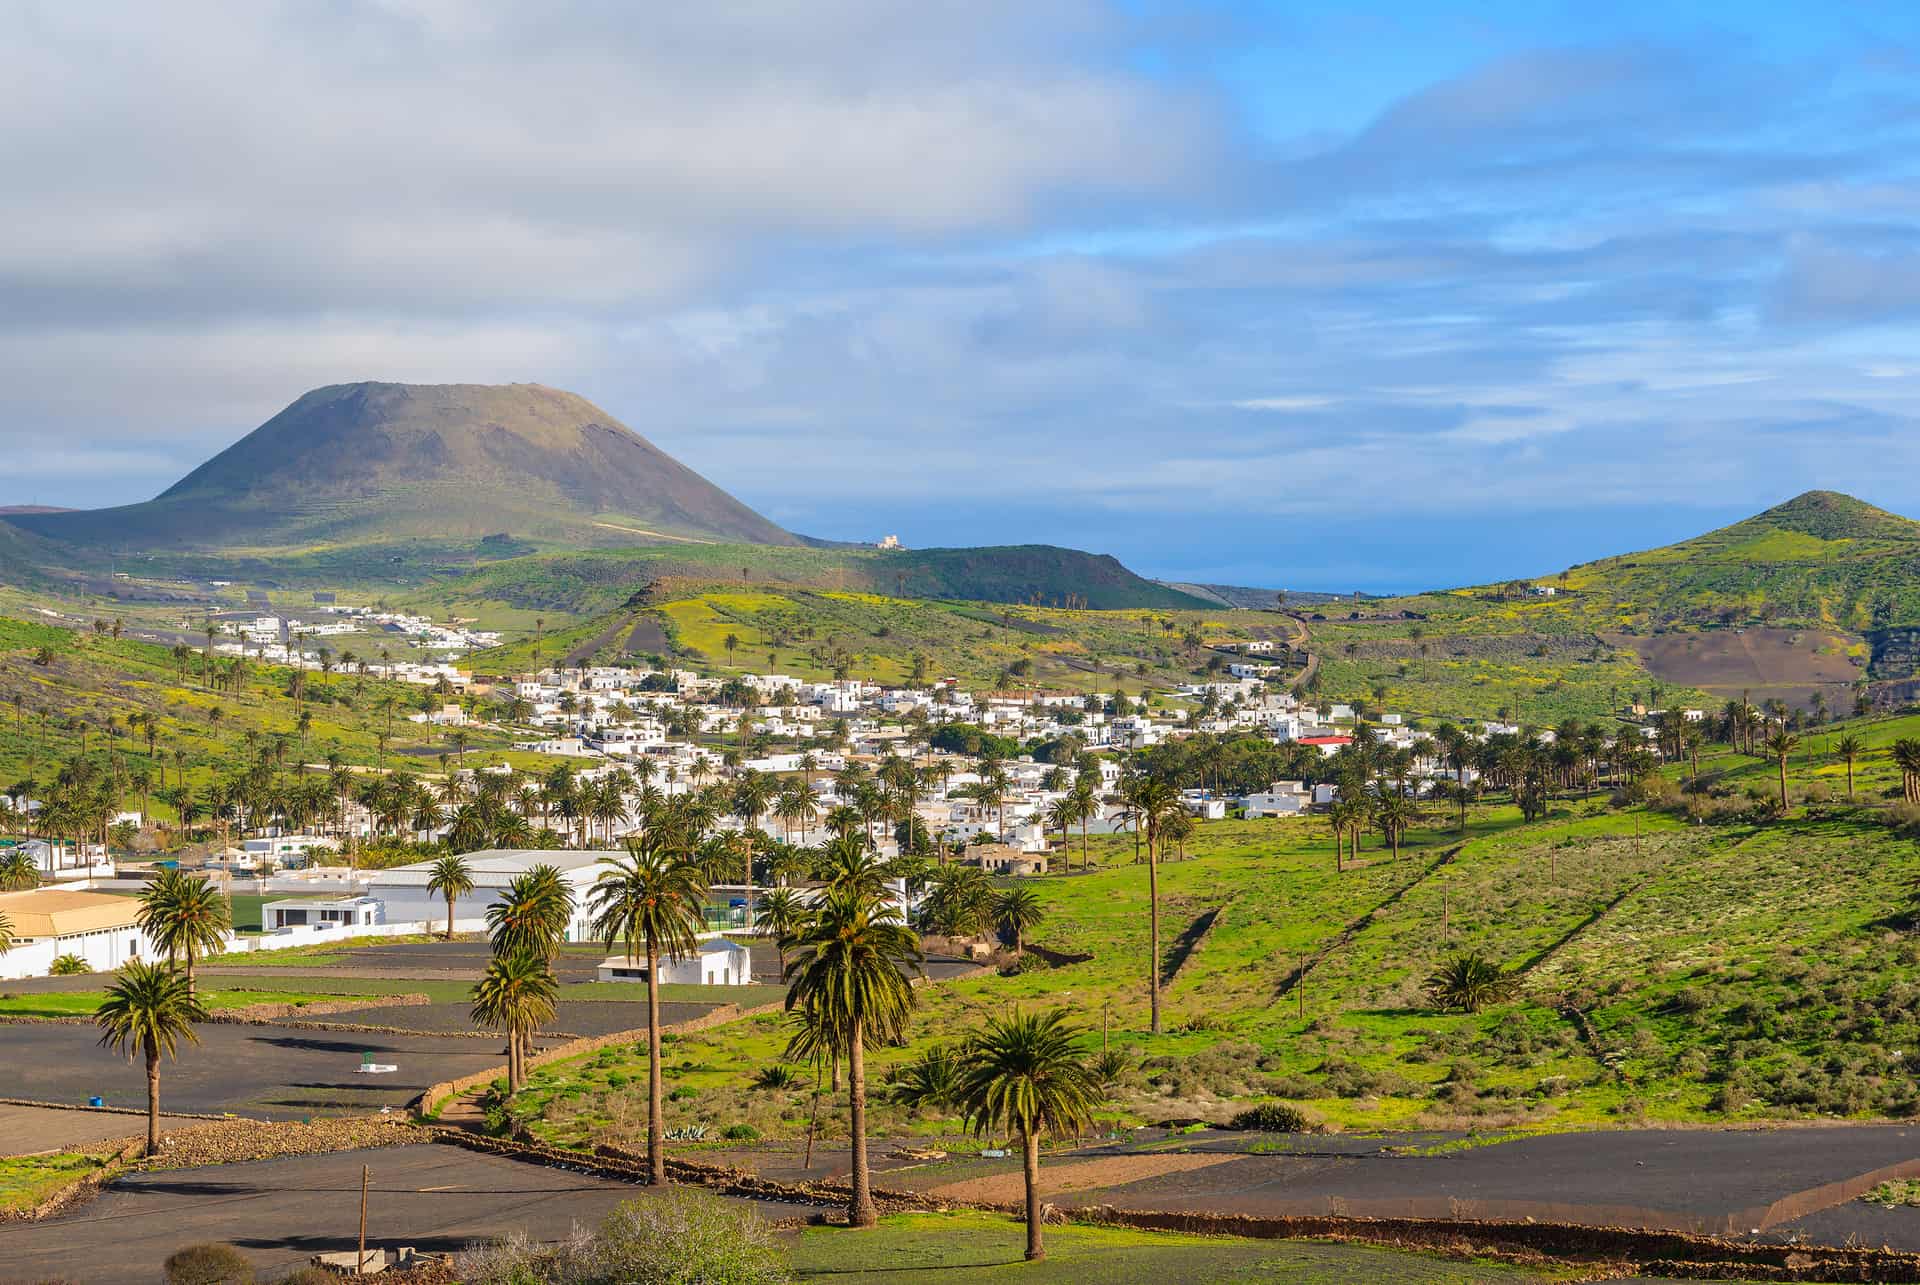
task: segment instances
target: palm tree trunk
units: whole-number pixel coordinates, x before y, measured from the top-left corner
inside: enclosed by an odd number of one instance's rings
[[[649,1182],[656,1186],[665,1185],[662,1076],[660,1061],[659,1002],[657,971],[657,949],[650,937],[647,944],[648,1005],[648,1071],[649,1083],[648,1152]]]
[[[866,1087],[862,1023],[857,1011],[852,1018],[849,1033],[849,1064],[851,1163],[851,1196],[849,1208],[849,1226],[855,1228],[871,1228],[877,1224],[877,1214],[872,1200],[866,1141]]]
[[[1150,905],[1150,978],[1151,1033],[1157,1035],[1161,1033],[1161,1002],[1159,973],[1160,961],[1160,932],[1157,891],[1157,866],[1154,843],[1150,840],[1147,845],[1147,859],[1149,867]]]
[[[454,920],[455,898],[450,895],[447,899],[447,921],[446,940],[451,942],[454,932]]]
[[[159,1121],[160,1092],[159,1049],[150,1037],[145,1044],[145,1053],[148,1107],[147,1152],[149,1156],[157,1154],[160,1148]]]
[[[1026,1261],[1039,1261],[1045,1258],[1042,1236],[1039,1193],[1037,1188],[1039,1164],[1039,1145],[1037,1136],[1031,1132],[1022,1133],[1026,1203],[1027,1241],[1025,1256]]]

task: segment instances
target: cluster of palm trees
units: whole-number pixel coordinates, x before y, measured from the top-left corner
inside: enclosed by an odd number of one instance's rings
[[[95,1014],[101,1045],[130,1057],[145,1056],[148,1093],[148,1154],[159,1150],[160,1059],[175,1057],[180,1041],[198,1042],[192,1025],[207,1018],[196,992],[194,969],[196,961],[223,948],[231,931],[230,907],[209,880],[177,870],[162,870],[141,894],[137,922],[157,953],[164,953],[164,963],[132,959],[122,966]]]

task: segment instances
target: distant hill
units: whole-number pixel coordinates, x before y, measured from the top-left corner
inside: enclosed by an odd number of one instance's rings
[[[584,546],[703,540],[793,545],[797,540],[583,398],[541,385],[420,385],[360,382],[314,389],[151,501],[97,511],[7,514],[6,521],[50,539],[104,550],[289,549],[416,540],[480,539],[492,535]]]
[[[1308,591],[1283,591],[1274,589],[1195,582],[1158,581],[1165,586],[1219,605],[1251,610],[1274,610],[1277,606],[1294,607],[1346,600],[1343,595]]]
[[[798,548],[727,545],[675,545],[534,555],[495,562],[433,589],[425,598],[444,603],[490,601],[520,607],[589,615],[611,610],[662,581],[869,593],[904,599],[933,599],[1113,609],[1196,610],[1218,605],[1138,576],[1110,556],[1044,545],[999,546],[959,549],[878,550],[870,548]]]
[[[1920,623],[1920,523],[1831,491],[1809,491],[1741,522],[1672,545],[1583,564],[1544,582],[1578,593],[1623,622],[1659,626],[1792,622],[1861,631],[1888,625]]]

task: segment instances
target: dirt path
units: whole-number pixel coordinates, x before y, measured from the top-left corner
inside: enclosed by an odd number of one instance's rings
[[[1043,1160],[1040,1171],[1040,1191],[1049,1196],[1113,1187],[1168,1175],[1188,1172],[1238,1160],[1237,1156],[1226,1154],[1173,1153],[1165,1154],[1110,1156],[1087,1160],[1049,1164]],[[948,1199],[1010,1204],[1024,1200],[1024,1175],[1017,1169],[1009,1172],[968,1179],[931,1188],[927,1194]]]

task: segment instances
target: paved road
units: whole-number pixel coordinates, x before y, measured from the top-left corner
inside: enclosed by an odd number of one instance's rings
[[[284,1273],[316,1253],[355,1247],[361,1166],[372,1169],[368,1230],[370,1247],[410,1245],[435,1252],[455,1252],[473,1243],[521,1230],[534,1239],[560,1239],[577,1223],[592,1225],[620,1202],[646,1195],[643,1188],[436,1145],[420,1145],[134,1175],[115,1184],[84,1208],[42,1224],[0,1224],[0,1281],[28,1281],[53,1277],[95,1285],[156,1282],[165,1256],[186,1244],[225,1240],[247,1253],[267,1280]],[[770,1209],[776,1217],[794,1210]]]
[[[162,1109],[199,1112],[223,1112],[282,1119],[320,1114],[365,1113],[387,1105],[397,1110],[428,1085],[503,1064],[503,1045],[483,1039],[364,1035],[295,1030],[255,1025],[207,1024],[196,1027],[200,1043],[181,1045],[177,1058],[162,1064]],[[92,1026],[60,1023],[0,1025],[0,1082],[14,1098],[83,1104],[92,1093],[104,1096],[110,1106],[145,1106],[144,1066],[100,1048]],[[399,1068],[392,1074],[365,1075],[355,1071],[365,1051]]]
[[[59,1150],[72,1145],[145,1136],[145,1116],[81,1109],[77,1110],[0,1105],[0,1155],[26,1155]],[[194,1118],[162,1116],[162,1129],[189,1127],[206,1123]]]
[[[1335,1213],[1369,1216],[1455,1217],[1596,1223],[1718,1234],[1777,1228],[1844,1203],[1880,1177],[1920,1175],[1920,1127],[1888,1125],[1726,1130],[1649,1130],[1551,1135],[1429,1156],[1354,1155],[1347,1146],[1285,1155],[1247,1155],[1210,1167],[1070,1196],[1074,1204],[1110,1204],[1137,1209],[1202,1210],[1260,1216]]]

